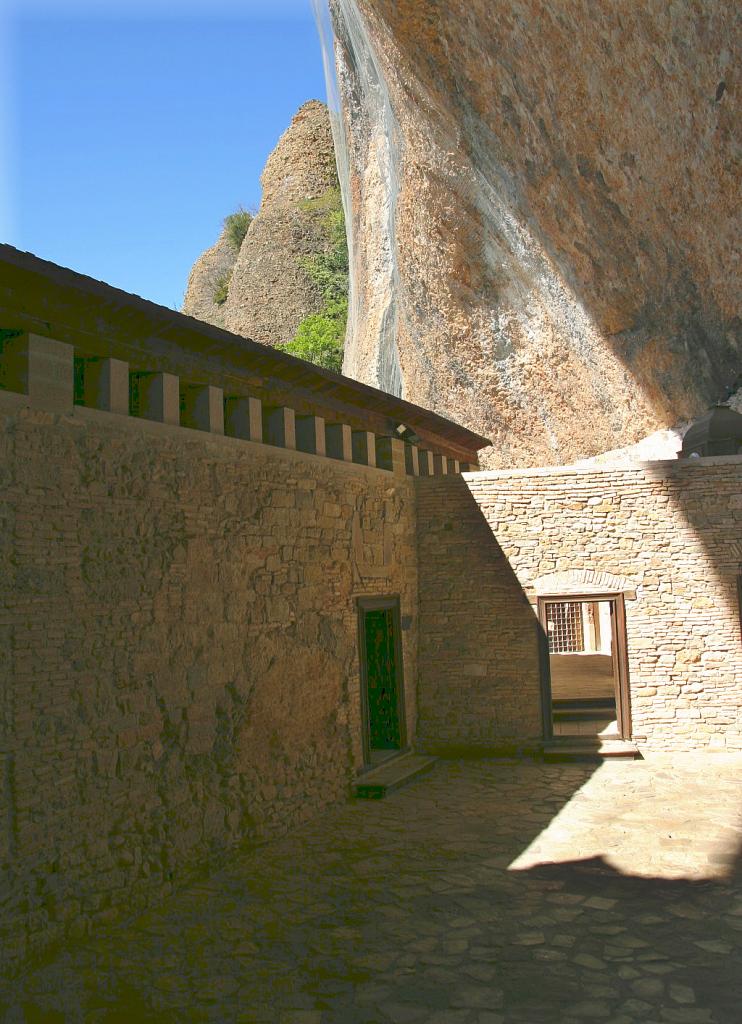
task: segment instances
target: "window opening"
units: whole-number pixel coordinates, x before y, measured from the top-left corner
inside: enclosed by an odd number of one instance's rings
[[[584,650],[584,637],[582,611],[582,606],[580,602],[551,603],[548,607],[547,627],[550,653],[576,653]]]

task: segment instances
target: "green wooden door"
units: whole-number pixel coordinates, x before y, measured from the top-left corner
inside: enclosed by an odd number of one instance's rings
[[[369,744],[371,749],[399,749],[401,745],[395,640],[394,633],[394,611],[391,607],[364,611],[364,624],[369,727]]]

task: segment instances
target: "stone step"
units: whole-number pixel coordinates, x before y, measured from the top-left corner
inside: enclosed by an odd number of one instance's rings
[[[412,753],[403,753],[386,761],[377,767],[363,773],[355,779],[352,788],[353,795],[358,798],[369,799],[381,799],[388,793],[406,784],[432,768],[438,758]]]
[[[582,708],[563,710],[555,708],[553,712],[553,721],[581,721],[585,720],[606,721],[613,721],[616,717],[616,713],[615,709],[598,709]]]
[[[544,742],[543,753],[546,762],[585,761],[601,762],[606,759],[622,758],[629,759],[636,759],[640,757],[638,749],[630,740],[608,739],[603,740],[599,737],[579,737],[569,736]]]
[[[600,713],[615,709],[615,700],[612,698],[586,698],[584,699],[563,700],[555,699],[552,702],[552,708],[554,712],[595,712]]]

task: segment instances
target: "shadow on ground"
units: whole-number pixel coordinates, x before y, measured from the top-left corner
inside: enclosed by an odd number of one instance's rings
[[[742,930],[741,877],[739,858],[727,882],[630,876],[617,871],[601,856],[582,860],[536,867],[529,871],[530,878],[559,884],[561,893],[580,899],[583,905],[600,905],[612,911],[613,922],[591,930],[602,939],[604,960],[592,966],[599,971],[616,972],[622,980],[627,981],[637,1001],[654,1004],[658,997],[666,1002],[664,1007],[634,1005],[631,1009],[639,1021],[659,1010],[659,1020],[738,1022],[742,1003],[742,975],[738,947]],[[721,923],[734,907],[737,925],[725,936]],[[573,987],[573,999],[580,999],[579,987]],[[569,1003],[564,1006],[565,1017],[569,1015]]]
[[[584,1021],[737,1024],[742,974],[742,897],[735,857],[739,847],[737,764],[708,762],[679,768],[642,762],[599,767],[494,761],[440,762],[431,774],[382,801],[350,803],[324,814],[299,831],[257,849],[236,851],[226,866],[184,889],[161,907],[30,969],[6,996],[5,1022],[234,1021],[279,1024],[580,1024]]]

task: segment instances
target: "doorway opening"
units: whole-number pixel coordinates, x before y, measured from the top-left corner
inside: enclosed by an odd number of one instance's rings
[[[369,767],[375,767],[406,748],[406,730],[404,708],[403,670],[401,640],[400,607],[398,597],[358,598],[359,650],[364,764]]]
[[[624,600],[622,594],[610,595],[570,595],[539,598],[539,618],[548,642],[548,672],[544,673],[544,706],[549,712],[545,727],[547,736],[610,739],[630,739],[631,733]]]

